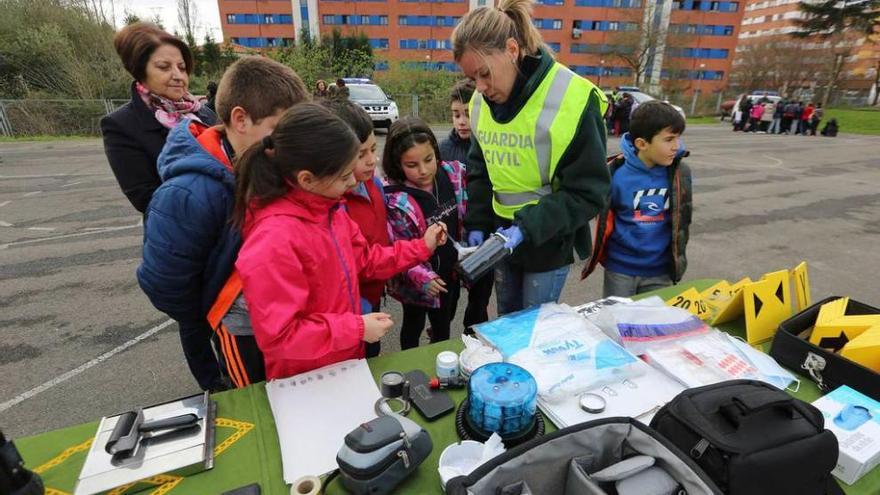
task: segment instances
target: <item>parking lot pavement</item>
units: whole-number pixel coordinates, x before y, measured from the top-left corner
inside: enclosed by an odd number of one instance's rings
[[[141,218],[121,194],[106,162],[99,139],[69,141],[4,143],[0,145],[0,324],[0,427],[11,438],[96,419],[100,416],[197,392],[182,356],[175,325],[150,305],[133,276],[139,262],[142,231]],[[832,294],[847,295],[868,303],[880,304],[880,285],[875,276],[880,263],[880,166],[880,138],[861,136],[819,137],[743,135],[723,125],[689,127],[685,136],[694,177],[695,202],[687,278],[721,277],[733,280],[793,266],[804,259],[809,263],[814,299]],[[574,265],[561,301],[574,304],[593,300],[601,294],[601,272],[584,282],[578,281],[581,263]],[[383,341],[383,353],[399,349],[397,330]],[[399,324],[401,316],[400,305],[389,298],[387,308]],[[458,313],[457,335],[466,297],[462,297]],[[617,139],[610,139],[609,152],[617,150]]]

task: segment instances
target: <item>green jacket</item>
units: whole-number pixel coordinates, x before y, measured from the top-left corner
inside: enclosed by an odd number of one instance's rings
[[[514,223],[519,226],[524,235],[524,242],[514,250],[509,262],[522,266],[525,272],[544,272],[572,264],[574,260],[573,253],[575,249],[581,259],[586,259],[591,251],[589,220],[597,216],[603,206],[610,187],[610,178],[605,161],[606,145],[605,127],[599,106],[601,96],[597,88],[591,95],[587,106],[581,116],[578,130],[559,162],[551,179],[554,192],[543,197],[537,204],[525,206],[515,213]],[[510,222],[495,215],[492,206],[492,185],[489,179],[482,150],[476,138],[472,135],[467,167],[467,188],[469,201],[464,223],[468,231],[494,232],[497,228],[509,226]],[[523,73],[514,86],[514,92],[507,103],[500,105],[484,100],[496,121],[508,122],[518,114],[554,63],[553,58],[542,49],[539,57],[526,57],[520,68]]]

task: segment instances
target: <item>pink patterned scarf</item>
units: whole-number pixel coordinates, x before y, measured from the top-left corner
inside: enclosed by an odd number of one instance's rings
[[[201,121],[196,114],[202,107],[202,103],[188,93],[179,101],[174,101],[154,93],[139,82],[136,82],[136,89],[145,105],[153,112],[155,117],[160,124],[169,129],[174,127],[182,120],[187,119]]]

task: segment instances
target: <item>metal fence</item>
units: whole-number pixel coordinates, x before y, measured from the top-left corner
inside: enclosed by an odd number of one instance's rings
[[[83,99],[79,100],[69,99],[24,99],[18,100],[0,99],[0,135],[22,137],[40,135],[100,135],[100,119],[128,101],[116,99]]]
[[[100,136],[100,119],[129,101],[125,99],[93,99],[89,100],[61,99],[0,99],[0,136],[15,137],[24,137],[42,135],[54,135],[58,136],[73,135]],[[447,123],[450,119],[448,97],[408,94],[393,95],[398,105],[400,117],[417,116],[431,123]]]
[[[389,96],[397,102],[400,117],[412,116],[420,118],[429,123],[447,123],[451,121],[451,112],[449,108],[449,100],[448,96],[432,96],[409,94],[397,94]]]

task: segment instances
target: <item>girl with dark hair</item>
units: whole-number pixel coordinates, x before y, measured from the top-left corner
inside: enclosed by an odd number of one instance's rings
[[[319,102],[350,125],[360,142],[354,174],[357,185],[345,193],[346,207],[351,218],[359,227],[367,242],[384,246],[391,246],[391,240],[388,232],[386,202],[381,181],[375,174],[378,163],[377,144],[371,118],[361,106],[347,99],[323,99]],[[362,314],[379,312],[386,280],[362,280],[360,286]],[[366,358],[374,357],[380,354],[380,342],[366,344]]]
[[[446,241],[445,226],[436,225],[426,231],[422,238],[385,247],[369,244],[342,206],[341,197],[357,182],[353,176],[360,141],[347,123],[316,103],[303,103],[294,106],[284,114],[271,134],[245,152],[237,163],[238,170],[234,224],[242,226],[244,242],[236,262],[257,343],[264,356],[267,380],[283,378],[344,360],[364,357],[364,342],[377,342],[393,325],[389,315],[382,313],[360,314],[359,279],[388,278],[429,258],[437,247]]]
[[[395,122],[388,131],[383,158],[383,168],[389,183],[385,188],[388,204],[388,215],[393,237],[397,239],[413,239],[421,236],[437,222],[444,222],[450,235],[458,242],[462,237],[466,198],[463,181],[464,169],[460,161],[441,162],[439,148],[436,138],[428,126],[418,118],[408,117]],[[455,312],[460,288],[453,268],[457,260],[457,250],[449,244],[440,248],[430,260],[412,268],[392,280],[388,292],[403,304],[403,320],[401,332],[401,348],[406,349],[418,346],[427,316],[431,324],[431,343],[448,340],[450,333],[450,325]]]

